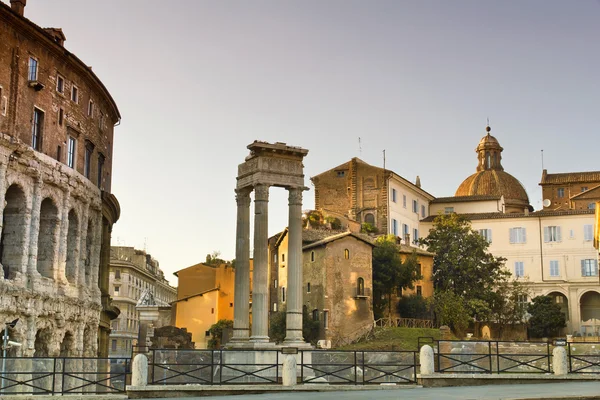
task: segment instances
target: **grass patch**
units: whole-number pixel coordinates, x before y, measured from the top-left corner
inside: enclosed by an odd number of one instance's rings
[[[375,328],[374,336],[359,342],[337,348],[343,350],[389,350],[398,351],[407,350],[411,351],[418,350],[418,337],[432,337],[436,340],[440,340],[440,333],[439,329],[421,328],[409,328],[388,327],[384,328]]]

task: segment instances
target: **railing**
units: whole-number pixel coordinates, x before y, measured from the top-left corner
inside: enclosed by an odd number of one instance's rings
[[[600,342],[578,342],[576,343],[568,343],[568,348],[567,350],[569,366],[569,372],[574,373],[589,373],[600,374]]]
[[[0,394],[27,394],[31,395],[42,394],[100,394],[121,393],[125,392],[125,386],[130,382],[130,358],[76,358],[72,357],[40,358],[12,357],[2,359],[2,369],[0,373]]]
[[[547,342],[513,342],[491,341],[460,341],[440,340],[437,344],[437,362],[436,371],[442,373],[550,373],[552,356],[551,344]]]
[[[374,327],[394,327],[417,328],[435,328],[435,323],[431,320],[408,318],[380,318],[374,322]]]
[[[152,361],[149,365],[150,371],[149,383],[159,385],[186,384],[213,385],[258,384],[281,384],[283,361],[280,351],[275,350],[184,350],[161,349],[151,351]],[[416,351],[360,351],[300,350],[296,356],[301,383],[353,384],[358,385],[389,383],[415,383],[418,365]]]

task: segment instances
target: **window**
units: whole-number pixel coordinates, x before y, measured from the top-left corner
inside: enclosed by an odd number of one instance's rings
[[[549,227],[544,227],[544,242],[560,242],[561,240],[561,230],[560,226],[547,226]]]
[[[528,298],[527,295],[518,295],[517,299],[517,303],[518,307],[522,310],[526,310],[528,302]]]
[[[402,224],[402,229],[404,237],[409,234],[409,226],[406,224]]]
[[[285,262],[285,254],[282,254],[281,257],[281,261],[284,262]]]
[[[103,171],[103,167],[105,160],[105,158],[103,154],[99,153],[98,156],[98,162],[97,175],[98,173],[97,180],[97,186],[102,189]]]
[[[328,320],[329,311],[328,310],[324,310],[323,313],[323,321],[324,329],[328,329],[329,325]]]
[[[57,74],[56,88],[57,92],[62,93],[64,93],[64,79],[62,76],[58,75]]]
[[[68,138],[68,146],[67,161],[67,165],[72,168],[76,167],[75,166],[75,161],[76,143],[76,139],[70,136]]]
[[[418,285],[416,287],[416,292],[417,296],[422,296],[422,286]]]
[[[315,260],[315,255],[314,251],[311,251],[311,262],[314,262]]]
[[[510,228],[509,231],[509,241],[511,244],[520,243],[526,243],[526,228],[522,227],[517,227],[515,228]]]
[[[277,304],[275,301],[273,304],[272,310],[273,308],[273,312],[277,312]]]
[[[582,276],[597,276],[598,274],[598,264],[596,259],[582,259],[581,262]]]
[[[117,349],[117,340],[115,339],[114,338],[111,342],[111,351],[116,351]]]
[[[59,126],[63,126],[64,120],[64,110],[63,108],[59,108],[58,115],[58,124]]]
[[[492,242],[492,230],[490,229],[479,229],[478,231],[480,235],[490,243]]]
[[[344,257],[345,259],[349,259],[349,251],[350,250],[346,249],[344,251]]]
[[[392,219],[392,231],[393,235],[397,236],[398,234],[398,224],[396,219]]]
[[[593,239],[593,225],[589,224],[588,225],[584,225],[584,241],[592,241]]]
[[[596,203],[594,202],[592,202],[588,204],[588,209],[591,210],[595,210],[596,208]]]
[[[564,188],[558,188],[557,191],[557,197],[560,198],[564,198],[565,192]]]
[[[407,200],[406,195],[403,195],[403,207],[406,208],[407,206]]]
[[[307,293],[311,293],[311,285],[309,281],[307,284]]]
[[[84,161],[84,176],[89,179],[90,178],[91,170],[91,159],[93,151],[93,146],[90,142],[86,142],[85,154]]]
[[[29,59],[28,80],[31,81],[37,81],[38,79],[38,60],[33,57],[30,57]]]
[[[116,269],[118,270],[115,270],[115,276],[114,274],[115,279],[121,279],[121,275],[120,270]]]
[[[345,171],[336,171],[337,178],[338,177],[344,177],[345,175]]]
[[[581,188],[581,192],[584,192],[588,190],[588,187],[586,186],[582,186]]]
[[[418,229],[413,229],[413,243],[416,244],[417,244],[419,237]]]
[[[314,309],[312,313],[312,317],[313,321],[319,321],[319,313],[318,309]]]
[[[211,314],[214,314],[214,308],[211,308]]]
[[[282,289],[282,302],[285,302],[286,300],[286,296],[285,287],[280,288]]]
[[[553,277],[558,277],[560,276],[559,269],[559,264],[558,260],[551,260],[550,263],[550,276]]]
[[[371,213],[367,213],[365,216],[365,222],[371,224],[371,225],[375,225],[375,218],[373,214]]]
[[[454,207],[445,207],[444,212],[445,214],[449,214],[454,213]]]
[[[71,100],[76,103],[78,103],[79,98],[78,93],[78,88],[76,85],[72,85],[71,92]]]
[[[61,161],[62,152],[62,148],[59,144],[57,147],[57,154],[56,159],[59,161]]]
[[[357,296],[364,296],[365,294],[364,283],[364,279],[361,277],[359,277],[357,281]]]
[[[43,130],[44,114],[40,109],[34,108],[33,122],[32,127],[32,148],[35,150],[40,151],[41,149],[42,136]]]
[[[392,202],[396,203],[397,201],[397,194],[396,189],[393,189],[392,187]]]
[[[206,330],[208,331],[205,331],[205,337],[210,337],[211,336],[210,331]]]
[[[417,267],[416,271],[418,276],[422,276],[422,266],[419,262],[417,265]]]
[[[515,273],[514,271],[515,277],[523,277],[524,275],[524,263],[521,261],[516,261],[515,264]]]
[[[275,289],[276,288],[278,287],[278,280],[276,279],[274,279],[274,285],[273,283]]]
[[[421,217],[424,218],[426,217],[426,209],[425,205],[421,205]]]
[[[417,200],[413,200],[412,203],[412,210],[414,213],[418,213],[418,202]]]
[[[119,295],[120,291],[120,286],[115,286],[114,289],[114,295],[117,296]]]
[[[87,113],[89,117],[93,117],[94,107],[94,102],[91,100],[90,99],[88,105],[88,109]]]

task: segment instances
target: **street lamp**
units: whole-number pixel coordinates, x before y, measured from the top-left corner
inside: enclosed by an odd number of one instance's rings
[[[5,378],[6,364],[7,350],[13,347],[20,347],[22,343],[13,342],[9,340],[8,328],[14,328],[19,320],[19,317],[11,322],[5,324],[2,349],[3,350],[2,371],[2,376],[0,390],[4,392],[4,384]]]

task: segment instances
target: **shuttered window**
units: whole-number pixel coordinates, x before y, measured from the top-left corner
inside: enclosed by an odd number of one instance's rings
[[[509,240],[511,244],[520,243],[526,243],[526,228],[522,227],[516,227],[514,228],[510,228],[509,233]]]
[[[581,260],[581,270],[582,276],[597,276],[598,274],[598,263],[596,259],[585,259]]]
[[[548,227],[544,227],[544,242],[548,243],[551,242],[560,242],[562,239],[561,234],[561,230],[560,226],[546,226]]]

